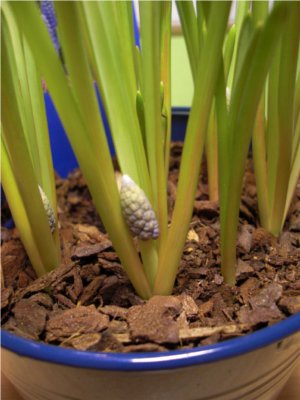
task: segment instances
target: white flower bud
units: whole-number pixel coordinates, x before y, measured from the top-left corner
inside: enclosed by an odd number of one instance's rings
[[[42,201],[48,218],[48,221],[50,228],[52,234],[55,231],[56,227],[56,220],[55,215],[48,199],[45,193],[41,187],[39,186],[38,186]]]
[[[120,191],[121,207],[124,218],[129,227],[130,231],[141,240],[157,239],[159,235],[159,228],[157,219],[149,201],[148,200],[143,190],[137,186],[133,180],[127,175],[123,175],[120,181]]]

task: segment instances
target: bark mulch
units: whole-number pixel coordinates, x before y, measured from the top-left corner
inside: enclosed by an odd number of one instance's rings
[[[194,206],[194,212],[172,296],[155,296],[147,302],[136,295],[121,266],[118,258],[91,201],[85,182],[79,170],[71,174],[67,180],[57,179],[59,223],[62,251],[62,261],[60,267],[40,278],[36,277],[19,238],[17,230],[2,228],[2,261],[3,285],[1,292],[2,328],[24,337],[65,347],[91,351],[128,352],[161,351],[186,348],[210,344],[247,334],[275,323],[300,311],[300,186],[298,186],[284,230],[280,237],[276,238],[260,227],[258,221],[255,184],[251,164],[249,160],[240,210],[240,219],[237,246],[237,281],[235,287],[225,284],[220,271],[220,238],[219,207],[217,203],[209,201],[205,170],[199,183]],[[171,170],[169,180],[169,209],[171,213],[175,197],[181,146],[175,143],[172,149]]]

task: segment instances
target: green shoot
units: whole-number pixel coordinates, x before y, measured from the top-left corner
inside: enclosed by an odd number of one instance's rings
[[[11,208],[12,215],[30,259],[38,275],[42,275],[59,265],[60,257],[58,230],[50,231],[49,223],[39,189],[39,186],[46,195],[52,210],[56,210],[56,203],[54,179],[48,134],[41,79],[38,73],[30,50],[26,41],[19,31],[10,10],[5,3],[2,7],[2,42],[1,57],[2,61],[1,78],[2,83],[1,106],[2,121],[1,126],[2,160],[2,182],[4,190]],[[57,220],[57,216],[52,217]]]
[[[204,56],[202,52],[206,38],[207,30],[207,26],[210,10],[210,2],[197,2],[195,11],[194,5],[192,1],[176,1],[177,7],[181,22],[188,53],[194,84],[196,79],[198,65],[201,61],[201,58]],[[209,188],[209,199],[213,201],[218,201],[218,158],[217,127],[216,122],[215,107],[213,106],[211,110],[207,134],[205,141],[205,149],[207,165]]]
[[[161,39],[161,56],[160,54],[161,62],[161,82],[163,90],[162,115],[162,130],[164,151],[165,177],[166,181],[168,179],[169,165],[169,153],[171,138],[171,16],[172,6],[171,2],[163,2],[161,14],[162,16]]]
[[[243,175],[256,113],[268,70],[270,66],[281,36],[286,16],[286,6],[278,3],[263,26],[252,27],[253,33],[243,35],[246,48],[242,53],[237,53],[235,70],[238,75],[234,77],[230,105],[228,113],[226,111],[225,84],[224,77],[220,81],[217,96],[218,121],[220,132],[219,146],[220,156],[220,178],[221,182],[220,189],[221,233],[222,272],[227,283],[234,284],[235,280],[235,250],[240,198],[242,187]],[[245,31],[246,27],[241,27],[241,31]],[[248,24],[246,19],[243,25]]]
[[[253,155],[257,185],[257,190],[260,220],[262,226],[276,236],[280,234],[283,227],[300,170],[298,155],[299,149],[299,126],[297,129],[297,67],[299,48],[300,31],[298,21],[300,13],[299,5],[293,2],[288,9],[287,22],[284,32],[270,71],[267,90],[268,90],[266,114],[264,110],[264,102],[262,97],[257,115],[257,121],[253,136]]]
[[[104,134],[100,130],[98,139],[102,147],[93,148],[90,133],[85,124],[84,120],[62,66],[36,8],[34,3],[23,2],[25,3],[11,3],[10,6],[20,26],[30,45],[39,69],[46,80],[50,92],[60,116],[89,187],[95,204],[125,269],[133,285],[141,296],[147,298],[150,294],[150,288],[143,271],[131,237],[122,215],[118,191],[115,179],[111,158]],[[68,7],[77,7],[77,3],[68,3]],[[23,17],[25,13],[27,17],[25,21]],[[40,33],[36,36],[36,28]]]
[[[221,61],[222,47],[225,34],[230,5],[227,1],[220,3],[212,3],[207,28],[207,35],[202,52],[201,61],[198,66],[195,93],[185,139],[182,157],[176,201],[171,225],[165,246],[160,254],[158,272],[154,289],[154,293],[167,294],[171,292],[175,279],[179,261],[186,238],[192,213],[194,198],[199,178],[201,163],[201,156],[204,144],[206,131],[209,120],[210,111]],[[194,160],[192,164],[190,160]]]

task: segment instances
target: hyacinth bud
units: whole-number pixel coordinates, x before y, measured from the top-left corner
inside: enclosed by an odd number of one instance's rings
[[[54,6],[53,1],[49,0],[41,0],[40,5],[41,11],[43,15],[48,20],[51,27],[51,28],[55,29],[57,25],[57,21]]]
[[[53,43],[57,52],[58,52],[60,47],[57,36],[57,21],[54,6],[53,1],[47,0],[42,0],[40,3],[40,7],[43,20],[51,37]]]
[[[44,207],[48,218],[48,221],[50,228],[52,234],[55,231],[56,227],[56,220],[55,215],[48,199],[42,188],[39,185],[39,190]]]
[[[122,212],[131,232],[141,240],[157,239],[159,235],[159,228],[157,219],[149,201],[148,200],[143,190],[137,186],[133,180],[127,175],[123,175],[120,184],[120,195]]]

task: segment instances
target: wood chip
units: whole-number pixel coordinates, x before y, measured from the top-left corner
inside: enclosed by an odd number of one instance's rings
[[[97,350],[102,337],[101,333],[87,333],[89,334],[84,334],[77,336],[71,337],[67,339],[61,343],[61,346],[66,347],[71,347],[77,350],[88,351],[95,351]]]
[[[97,333],[102,331],[108,327],[109,321],[108,316],[99,313],[93,305],[88,307],[81,307],[81,306],[63,311],[50,318],[46,326],[46,341],[50,342],[56,340],[62,341],[67,338],[75,334],[93,333]]]
[[[300,296],[295,296],[297,297],[284,297],[280,300],[279,305],[282,309],[290,314],[295,314],[299,312],[300,312]]]
[[[100,307],[98,310],[102,313],[108,315],[114,319],[117,318],[122,320],[126,320],[128,310],[125,308],[113,305],[107,305],[103,307]]]
[[[184,294],[181,295],[177,297],[180,301],[182,305],[182,308],[185,313],[187,318],[191,320],[192,320],[197,317],[199,310],[197,305],[192,297],[188,295]]]
[[[13,309],[13,312],[16,325],[20,330],[24,332],[27,336],[37,340],[39,339],[39,335],[43,332],[46,324],[46,320],[48,312],[45,308],[39,305],[35,302],[28,299],[24,299],[19,302],[16,305]]]
[[[103,240],[102,242],[91,245],[87,245],[86,243],[82,243],[77,247],[75,249],[71,257],[73,261],[74,260],[80,259],[98,255],[98,254],[112,246],[112,244],[110,240]]]
[[[178,343],[179,339],[179,327],[174,318],[179,315],[182,307],[179,300],[170,296],[154,296],[144,305],[131,307],[128,312],[127,321],[129,326],[131,339],[134,341],[142,341],[140,342],[148,341],[160,344],[167,343]]]
[[[7,288],[1,288],[1,309],[3,309],[9,305],[12,297],[13,291],[11,287]]]
[[[240,227],[238,235],[238,239],[237,244],[239,251],[245,254],[249,253],[251,248],[252,242],[252,236],[254,229],[253,225],[245,224]]]

